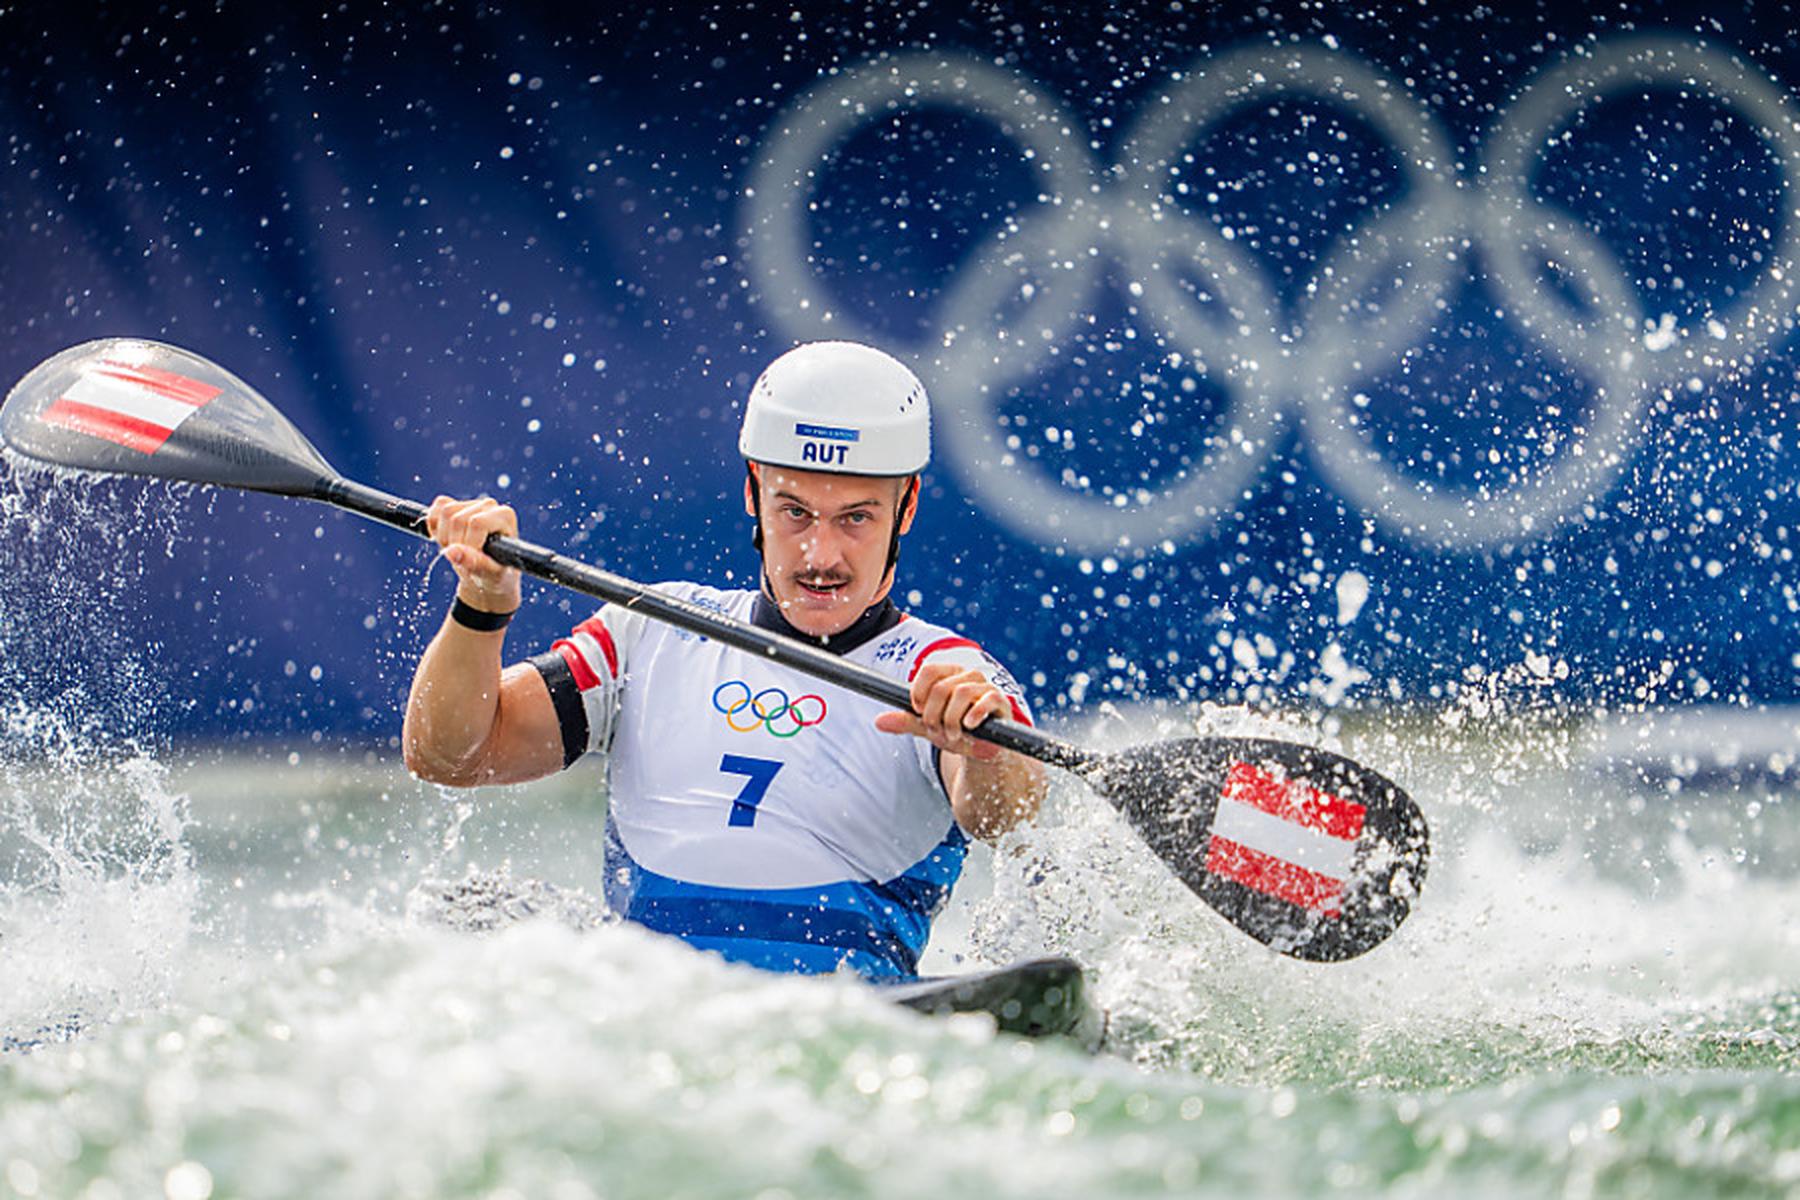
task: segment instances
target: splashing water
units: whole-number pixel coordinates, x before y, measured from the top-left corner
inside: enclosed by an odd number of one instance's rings
[[[0,716],[0,860],[7,864],[0,885],[0,945],[6,961],[6,988],[0,992],[0,1027],[15,1037],[142,1010],[166,998],[180,972],[192,931],[198,888],[183,842],[184,798],[166,787],[164,768],[137,747],[109,747],[95,731],[73,726],[66,717],[15,704]]]
[[[0,591],[0,691],[10,698],[0,708],[0,954],[4,954],[6,987],[0,990],[0,1030],[15,1042],[68,1035],[81,1025],[151,1008],[170,995],[191,936],[198,887],[184,842],[185,799],[169,788],[151,736],[163,691],[117,615],[127,608],[146,553],[169,547],[173,524],[143,495],[128,521],[83,519],[84,495],[67,476],[14,468],[9,458],[0,490],[7,587]]]

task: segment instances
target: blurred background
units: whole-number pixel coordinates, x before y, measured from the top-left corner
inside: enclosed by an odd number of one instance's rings
[[[1794,386],[1800,58],[1787,5],[1464,6],[1161,3],[1148,4],[335,5],[9,5],[0,18],[6,169],[0,177],[0,374],[14,380],[59,348],[100,335],[155,336],[210,356],[267,394],[345,474],[405,494],[490,493],[518,507],[527,535],[636,578],[754,583],[735,434],[749,381],[795,341],[834,335],[874,340],[908,359],[931,386],[937,455],[901,566],[902,606],[963,629],[1012,665],[1045,710],[1089,710],[1101,701],[1210,700],[1310,709],[1453,703],[1501,687],[1580,714],[1682,710],[1655,748],[1715,746],[1721,728],[1784,771],[1800,687]],[[421,546],[307,504],[115,484],[21,492],[42,523],[11,534],[8,608],[41,618],[9,627],[8,676],[27,696],[82,685],[93,708],[119,688],[166,696],[150,724],[174,736],[392,744],[413,660],[450,597],[450,577]],[[79,578],[52,532],[79,503],[154,545],[124,571],[105,547]],[[524,654],[586,615],[586,601],[534,588],[511,645]],[[1609,754],[1646,744],[1634,716]],[[135,682],[95,667],[130,660]]]
[[[0,1192],[23,1195],[496,1196],[907,1195],[1779,1195],[1800,1187],[1800,805],[1800,595],[1795,313],[1800,310],[1800,25],[1787,4],[1054,3],[527,4],[523,2],[0,4],[0,379],[97,336],[151,336],[201,352],[261,390],[351,478],[414,497],[488,492],[518,507],[525,535],[637,579],[756,583],[735,435],[750,381],[798,340],[859,337],[905,357],[931,388],[936,456],[899,570],[902,605],[978,639],[1015,669],[1048,723],[1099,746],[1202,731],[1280,736],[1341,750],[1398,780],[1428,814],[1435,856],[1423,900],[1389,947],[1327,968],[1268,954],[1186,893],[1106,803],[1068,781],[1033,827],[975,851],[923,964],[934,973],[1058,952],[1083,962],[1110,1027],[1102,1056],[913,1019],[861,988],[742,972],[634,928],[510,920],[532,910],[569,918],[602,875],[598,763],[538,785],[447,794],[406,776],[394,753],[411,669],[453,592],[427,545],[314,504],[0,467]],[[591,611],[583,598],[532,585],[508,648],[531,654]]]

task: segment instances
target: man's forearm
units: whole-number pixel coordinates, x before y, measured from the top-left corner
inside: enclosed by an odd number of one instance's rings
[[[471,630],[447,618],[421,658],[410,692],[403,728],[403,750],[408,769],[429,781],[456,785],[476,782],[482,751],[495,730],[500,708],[503,633]]]
[[[960,755],[960,767],[953,795],[953,809],[959,824],[967,834],[983,839],[995,838],[1017,826],[1036,817],[1047,789],[1046,772],[1041,764],[1016,752],[1006,751],[988,762]]]

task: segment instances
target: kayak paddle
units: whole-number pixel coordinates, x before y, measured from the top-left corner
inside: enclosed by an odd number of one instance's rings
[[[1412,799],[1385,777],[1337,754],[1274,739],[1190,736],[1107,753],[1081,748],[1026,725],[990,719],[974,732],[987,741],[1073,772],[1112,803],[1187,887],[1246,933],[1284,954],[1311,961],[1348,960],[1383,942],[1406,917],[1423,882],[1429,850],[1427,826]],[[32,369],[10,392],[0,410],[0,442],[13,453],[52,466],[111,474],[147,476],[317,500],[426,538],[426,506],[344,479],[269,401],[226,370],[191,352],[153,341],[111,337],[71,347]],[[754,654],[904,711],[912,707],[907,686],[810,645],[763,630],[525,541],[496,535],[483,548],[500,563]]]

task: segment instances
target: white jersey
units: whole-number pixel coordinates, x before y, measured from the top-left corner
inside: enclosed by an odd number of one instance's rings
[[[850,959],[850,966],[882,974],[882,961],[910,972],[934,913],[960,870],[965,841],[954,820],[929,741],[877,731],[873,721],[887,706],[748,653],[610,604],[553,648],[569,680],[546,655],[537,660],[563,715],[566,758],[588,751],[609,753],[609,897],[627,916],[749,960],[794,969],[831,969],[873,940],[882,950]],[[894,612],[891,625],[844,652],[845,660],[907,683],[927,660],[975,667],[1006,692],[1018,721],[1031,721],[1022,693],[1008,672],[974,643],[940,626]],[[746,622],[769,612],[755,592],[664,584],[658,589]],[[835,928],[833,914],[856,913],[847,930]],[[579,694],[579,721],[571,703],[571,690]],[[808,950],[790,956],[795,940]]]

